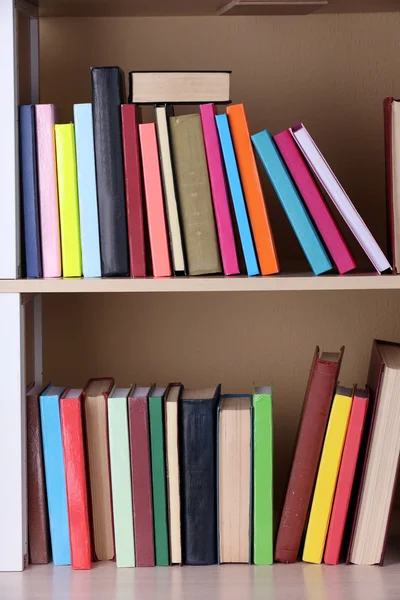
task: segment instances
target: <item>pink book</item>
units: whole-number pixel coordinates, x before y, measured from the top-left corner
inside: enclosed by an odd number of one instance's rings
[[[228,196],[221,151],[215,118],[215,108],[214,104],[202,104],[200,108],[201,119],[207,159],[213,202],[224,273],[226,275],[234,275],[239,273],[239,268]]]
[[[53,278],[61,276],[61,253],[58,196],[54,130],[55,120],[54,105],[36,105],[37,158],[39,195],[43,272],[43,278]]]
[[[162,277],[171,276],[171,269],[166,224],[164,203],[160,171],[158,148],[155,123],[139,124],[139,133],[141,150],[148,223],[150,240],[153,274],[156,277]]]
[[[290,131],[286,130],[274,136],[274,140],[298,189],[319,232],[340,274],[350,271],[356,267],[356,263],[317,185]]]

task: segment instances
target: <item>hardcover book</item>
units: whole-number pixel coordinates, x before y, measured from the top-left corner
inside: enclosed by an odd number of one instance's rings
[[[179,463],[178,417],[178,404],[182,389],[182,384],[171,384],[168,389],[165,395],[165,444],[166,466],[167,499],[168,511],[169,539],[169,551],[170,563],[180,565],[182,561],[181,536],[180,476]]]

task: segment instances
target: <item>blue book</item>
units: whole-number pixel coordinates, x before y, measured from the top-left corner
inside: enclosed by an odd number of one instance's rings
[[[312,222],[304,206],[301,198],[290,176],[270,133],[265,130],[252,136],[252,141],[262,162],[271,182],[308,261],[315,275],[319,275],[332,269],[332,264]]]
[[[231,194],[243,252],[246,265],[246,269],[249,276],[259,275],[259,269],[248,217],[239,173],[227,116],[226,114],[216,115],[216,121],[226,170]]]
[[[70,542],[64,461],[59,404],[60,398],[65,388],[50,385],[40,397],[40,411],[42,435],[43,454],[49,517],[50,533],[53,561],[55,565],[71,565]]]
[[[42,261],[40,227],[39,206],[39,198],[37,168],[36,130],[35,109],[33,105],[19,106],[20,161],[21,173],[21,192],[23,209],[24,239],[26,274],[28,278],[40,278],[43,276],[42,269]]]
[[[83,276],[88,278],[101,277],[98,209],[97,202],[97,191],[95,165],[94,143],[92,113],[92,104],[74,104],[74,113],[77,165],[79,202]]]

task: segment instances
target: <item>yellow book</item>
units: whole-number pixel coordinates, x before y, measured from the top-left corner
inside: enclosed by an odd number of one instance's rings
[[[60,223],[61,235],[62,257],[63,277],[82,277],[82,263],[78,195],[77,173],[74,124],[55,125],[55,126],[55,132],[57,168]]]
[[[335,395],[330,415],[321,458],[318,473],[312,504],[303,553],[303,561],[319,564],[322,560],[336,486],[352,403],[353,389],[338,386]]]

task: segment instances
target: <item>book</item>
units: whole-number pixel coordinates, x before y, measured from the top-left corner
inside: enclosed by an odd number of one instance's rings
[[[80,233],[82,257],[82,271],[85,278],[101,277],[101,269],[98,213],[97,200],[97,192],[94,147],[92,106],[90,103],[74,105],[74,115],[77,169],[78,187]]]
[[[140,149],[138,129],[138,124],[139,118],[137,106],[132,104],[121,105],[122,131],[126,196],[126,203],[130,265],[131,275],[134,277],[146,277],[146,256],[145,247],[143,193]]]
[[[320,190],[307,165],[289,129],[274,136],[274,140],[280,152],[288,170],[319,232],[322,239],[340,274],[346,273],[352,270],[356,267],[356,263],[324,199]]]
[[[276,562],[292,563],[296,562],[314,488],[315,481],[328,420],[342,359],[344,348],[338,353],[320,352],[318,346],[314,354],[304,400],[297,438],[296,446],[275,546],[275,558]]]
[[[181,519],[180,496],[179,452],[178,427],[178,403],[182,388],[182,384],[171,384],[168,389],[165,396],[165,445],[167,496],[169,535],[169,558],[172,565],[176,564],[180,565],[182,561],[181,538]]]
[[[90,522],[87,483],[87,474],[83,420],[82,389],[69,389],[62,394],[60,401],[60,411],[65,469],[68,513],[70,536],[72,569],[90,569],[92,555]]]
[[[171,269],[164,206],[164,201],[161,180],[156,131],[154,123],[139,124],[139,134],[141,150],[148,223],[150,239],[153,274],[156,277],[166,277],[171,275]]]
[[[67,504],[65,470],[63,452],[59,401],[61,396],[64,391],[63,387],[50,385],[40,394],[40,411],[43,453],[50,532],[52,556],[54,565],[71,565],[70,539]]]
[[[179,437],[181,492],[182,563],[186,565],[208,565],[217,563],[217,520],[216,507],[217,503],[216,488],[216,473],[217,453],[216,446],[217,410],[220,394],[220,385],[211,388],[188,390],[183,389],[179,403]]]
[[[54,128],[55,122],[55,112],[54,105],[48,104],[35,105],[37,152],[38,180],[40,215],[40,226],[42,249],[43,278],[56,278],[62,275],[61,263],[61,251],[58,195]]]
[[[19,146],[21,174],[21,196],[23,208],[23,216],[26,274],[27,278],[39,278],[43,277],[40,229],[39,202],[38,175],[36,137],[35,107],[32,105],[19,106],[19,136],[20,142]]]
[[[75,145],[74,124],[55,125],[58,189],[60,220],[62,255],[63,277],[78,277],[82,276],[82,263],[80,231],[77,175]]]
[[[135,542],[136,567],[150,567],[155,565],[154,531],[151,468],[151,457],[148,406],[148,400],[152,387],[135,386],[128,399],[129,428],[130,436],[131,464]]]
[[[128,416],[128,399],[132,388],[114,388],[108,398],[108,424],[112,494],[115,549],[117,567],[135,567],[135,547],[133,517],[131,473]]]
[[[264,130],[251,138],[276,193],[307,259],[315,275],[324,273],[332,269],[332,265],[315,228],[305,208],[294,184],[287,170],[270,133]]]
[[[219,558],[219,563],[249,563],[251,559],[251,486],[252,482],[251,473],[252,460],[251,449],[252,421],[251,416],[251,396],[229,395],[222,395],[218,408],[218,522]]]
[[[51,559],[48,515],[45,480],[42,441],[40,409],[39,398],[44,386],[34,385],[27,390],[26,397],[27,446],[27,493],[28,515],[28,528],[29,560],[30,564],[47,564]]]
[[[97,67],[91,69],[94,137],[98,205],[101,261],[102,275],[106,277],[111,276],[126,276],[130,274],[129,263],[128,244],[122,139],[121,111],[120,107],[123,102],[123,75],[118,67]]]
[[[169,566],[169,549],[167,507],[165,456],[164,421],[164,401],[166,392],[166,388],[155,387],[151,392],[149,398],[149,412],[150,434],[151,456],[151,465],[153,500],[154,535],[155,551],[155,562],[156,566]]]
[[[255,387],[252,403],[253,409],[253,561],[255,565],[269,565],[273,563],[273,421],[272,398],[272,388],[266,387]]]
[[[251,142],[245,110],[243,104],[227,106],[227,113],[243,189],[257,254],[261,275],[267,275],[279,273],[279,266],[273,237],[262,189]]]
[[[353,396],[353,389],[337,386],[327,428],[315,486],[303,552],[303,561],[319,564],[322,562],[336,486],[350,414]]]
[[[184,274],[186,270],[180,219],[178,209],[178,204],[173,171],[168,126],[168,119],[173,115],[173,111],[171,107],[164,105],[155,107],[155,113],[161,169],[168,227],[170,242],[172,263],[175,274]]]
[[[354,395],[338,478],[329,526],[324,555],[324,562],[327,564],[336,565],[339,561],[351,497],[354,489],[355,474],[360,451],[367,411],[369,393],[368,389],[364,390],[356,389]]]
[[[225,167],[228,180],[238,229],[247,272],[248,276],[252,276],[259,275],[259,269],[246,207],[239,173],[227,116],[226,114],[216,115],[216,122],[223,154]]]
[[[388,226],[388,247],[390,251],[394,272],[398,272],[400,268],[400,171],[400,101],[391,97],[385,99],[384,104],[385,149],[386,179],[387,212]]]
[[[239,268],[229,203],[218,133],[215,119],[216,113],[214,104],[201,104],[200,111],[206,153],[214,210],[216,223],[224,275],[234,275],[239,273]]]
[[[196,114],[178,116],[169,119],[172,154],[177,186],[179,207],[182,219],[183,230],[189,275],[201,275],[217,273],[221,272],[221,266],[213,210],[200,115]]]
[[[400,344],[375,340],[372,348],[368,378],[368,384],[371,391],[371,410],[372,414],[367,447],[349,548],[348,561],[355,564],[383,564],[390,521],[394,505],[394,498],[399,471],[400,438],[398,434],[400,419],[400,406],[398,401],[400,385]]]
[[[230,71],[181,71],[177,72],[167,71],[137,71],[129,73],[129,82],[130,86],[129,101],[134,103],[149,104],[165,103],[176,104],[188,104],[193,103],[198,104],[206,102],[217,102],[226,103],[230,101]]]
[[[91,516],[93,536],[93,550],[95,558],[100,561],[113,559],[115,554],[114,547],[113,522],[111,492],[110,467],[108,432],[107,405],[109,395],[114,385],[114,380],[110,378],[89,379],[84,391],[84,408],[87,448],[91,503]]]
[[[391,268],[390,264],[358,212],[321,153],[315,142],[303,124],[299,124],[292,128],[291,132],[312,170],[329,196],[364,251],[378,272],[382,272]]]

